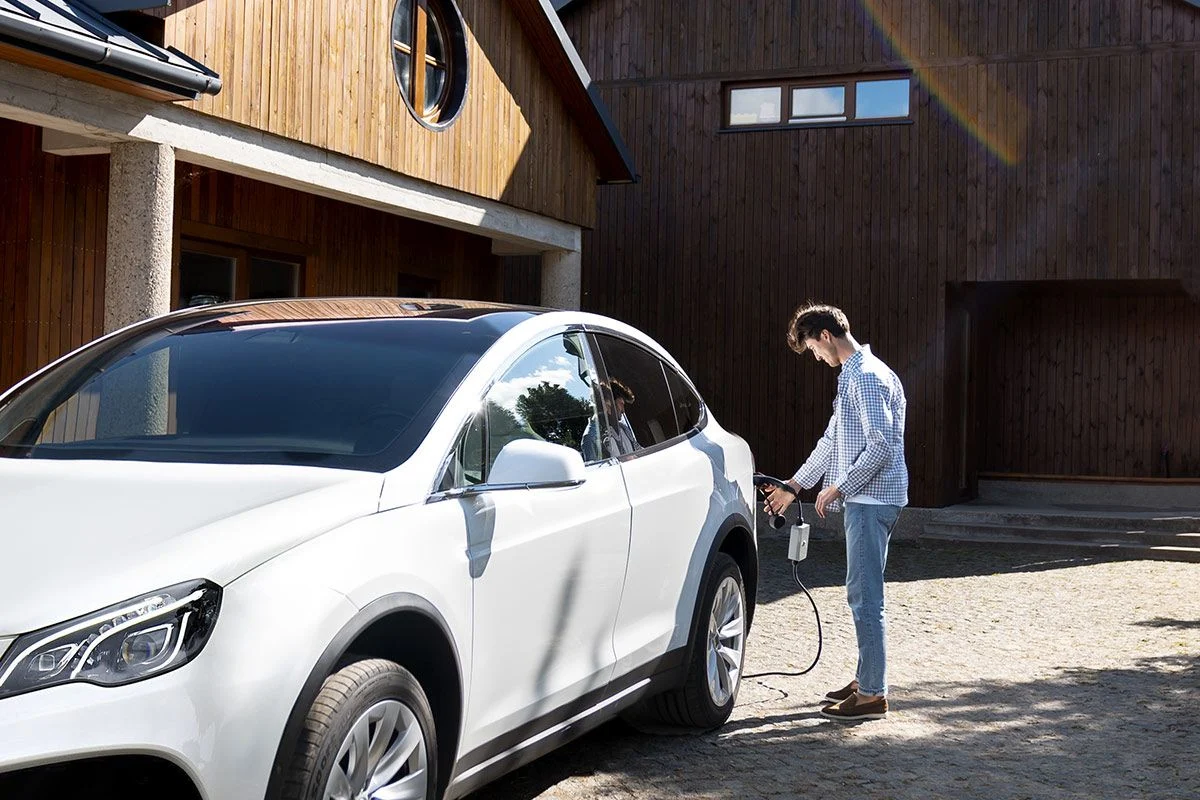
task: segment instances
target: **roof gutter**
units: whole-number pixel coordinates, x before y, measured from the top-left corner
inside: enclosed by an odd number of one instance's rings
[[[81,62],[98,67],[107,67],[134,78],[142,78],[179,90],[180,94],[196,99],[202,94],[217,94],[222,88],[221,77],[173,48],[170,50],[201,71],[195,72],[164,63],[156,56],[138,56],[103,42],[79,36],[7,14],[0,14],[0,34],[52,51],[73,57]]]

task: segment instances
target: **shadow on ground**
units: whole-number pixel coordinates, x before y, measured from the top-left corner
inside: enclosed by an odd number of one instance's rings
[[[965,682],[900,688],[910,710],[896,710],[889,721],[846,725],[822,719],[814,709],[736,719],[717,732],[689,737],[644,736],[615,722],[472,795],[475,800],[532,800],[568,778],[592,775],[597,791],[564,795],[571,797],[631,796],[728,798],[824,796],[852,798],[865,797],[1113,798],[1146,797],[1193,799],[1200,796],[1200,765],[1193,756],[1182,760],[1168,753],[1200,753],[1200,733],[1187,695],[1200,686],[1200,656],[1141,659],[1135,669],[1062,671],[1058,679],[1031,683]],[[711,780],[715,761],[726,779]],[[878,736],[855,736],[869,725]]]
[[[934,545],[907,540],[894,540],[890,546],[886,578],[888,583],[895,583],[1067,569],[1123,560],[1111,554],[1053,553],[1014,549],[1002,549],[938,543]],[[798,591],[791,579],[791,565],[787,558],[787,539],[780,534],[760,535],[761,586],[758,602],[769,603]],[[799,567],[799,578],[810,589],[844,586],[846,565],[844,540],[817,540],[811,542],[807,559]]]

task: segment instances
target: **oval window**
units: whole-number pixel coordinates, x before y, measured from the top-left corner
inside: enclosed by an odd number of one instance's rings
[[[466,92],[467,64],[465,29],[458,10],[451,0],[397,0],[393,13],[391,35],[393,65],[401,94],[409,110],[419,122],[431,129],[443,128],[453,122],[463,107]]]

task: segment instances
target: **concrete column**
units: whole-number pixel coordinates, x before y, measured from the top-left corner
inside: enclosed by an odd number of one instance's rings
[[[108,210],[104,330],[108,332],[170,310],[171,290],[175,153],[171,146],[141,142],[115,142],[111,147]]]
[[[541,258],[541,305],[553,308],[579,310],[581,303],[582,279],[581,251],[552,250],[543,252]]]

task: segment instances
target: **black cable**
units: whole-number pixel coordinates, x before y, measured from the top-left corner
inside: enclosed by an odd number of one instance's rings
[[[792,561],[793,577],[803,593],[810,601],[816,620],[818,639],[818,645],[816,655],[810,665],[802,671],[796,672],[771,672],[743,675],[743,679],[750,679],[775,676],[784,677],[796,677],[804,675],[813,670],[820,659],[823,643],[823,637],[821,623],[818,609],[814,599],[800,579],[798,573],[799,562]]]

